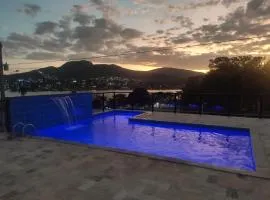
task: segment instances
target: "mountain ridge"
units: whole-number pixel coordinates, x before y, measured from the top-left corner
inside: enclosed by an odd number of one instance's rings
[[[87,80],[92,78],[107,77],[118,77],[131,79],[138,80],[149,83],[149,84],[153,83],[157,84],[158,83],[172,85],[181,85],[185,83],[188,78],[196,76],[202,76],[203,73],[183,69],[169,68],[159,68],[148,71],[138,71],[127,69],[117,65],[113,64],[93,64],[92,62],[84,60],[79,61],[72,61],[64,63],[62,66],[58,67],[51,66],[34,70],[28,72],[6,75],[5,77],[9,80],[14,81],[18,79],[26,79],[30,78],[34,80],[42,78],[46,75],[47,76],[56,77],[60,80],[69,80],[73,79],[80,80]]]

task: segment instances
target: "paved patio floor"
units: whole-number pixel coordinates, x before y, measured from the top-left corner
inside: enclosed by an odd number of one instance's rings
[[[97,149],[93,149],[86,147],[40,140],[30,139],[7,141],[0,138],[0,200],[91,200],[110,200],[108,199],[117,200],[181,200],[227,200],[231,199],[254,200],[270,200],[270,181],[265,179],[246,176],[223,172],[182,164],[178,164],[142,157],[118,153]]]

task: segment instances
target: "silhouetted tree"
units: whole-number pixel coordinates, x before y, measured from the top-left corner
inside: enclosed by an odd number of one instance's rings
[[[103,96],[95,96],[93,100],[92,105],[94,109],[98,109],[102,108],[103,104],[103,101],[106,102],[106,97],[103,98]]]
[[[127,98],[125,94],[116,94],[115,97],[115,102],[116,106],[121,106],[119,107],[124,106],[127,104]]]
[[[136,105],[140,106],[149,105],[151,102],[151,96],[148,91],[144,88],[138,88],[134,89],[132,93],[129,94],[128,98],[128,102],[132,105]]]
[[[209,65],[210,72],[203,77],[202,81],[196,81],[195,79],[191,79],[186,83],[186,87],[184,89],[185,92],[203,92],[226,93],[259,93],[263,92],[270,91],[270,61],[264,64],[265,58],[261,57],[243,56],[239,56],[235,57],[219,57],[210,60]]]
[[[108,105],[109,107],[113,108],[115,102],[115,104],[116,108],[125,106],[129,103],[128,102],[127,98],[125,94],[116,94],[115,97],[115,99],[111,98],[110,100],[109,98]]]
[[[257,110],[260,104],[256,105],[258,100],[258,94],[269,93],[270,91],[270,61],[267,62],[264,57],[242,56],[238,56],[236,57],[219,57],[210,60],[209,65],[210,70],[203,78],[193,78],[188,80],[184,89],[183,97],[185,104],[192,103],[198,104],[203,102],[210,106],[220,105],[224,107],[228,106],[228,96],[225,94],[237,94],[230,97],[230,110],[237,111],[244,109],[242,108],[253,110]],[[220,95],[205,96],[201,100],[198,95],[201,93],[209,93],[220,94]],[[248,94],[248,97],[244,97],[243,94]]]

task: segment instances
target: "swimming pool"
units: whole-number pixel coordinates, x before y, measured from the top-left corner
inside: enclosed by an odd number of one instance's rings
[[[249,131],[244,129],[238,129],[192,125],[187,125],[168,123],[158,123],[143,121],[130,121],[128,119],[141,113],[137,112],[112,111],[92,116],[94,117],[88,120],[82,121],[77,125],[73,127],[69,127],[64,125],[38,130],[38,136],[79,143],[93,145],[118,149],[127,151],[136,152],[162,157],[178,159],[200,164],[205,164],[225,168],[249,171],[256,171],[256,166],[253,156],[251,139]]]

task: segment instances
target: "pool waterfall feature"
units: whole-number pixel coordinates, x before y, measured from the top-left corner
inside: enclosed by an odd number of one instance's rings
[[[32,96],[17,97],[9,98],[8,101],[7,126],[9,133],[14,131],[20,135],[23,134],[23,128],[25,133],[27,135],[27,130],[32,131],[55,126],[63,124],[64,125],[71,129],[79,126],[78,122],[82,120],[88,119],[92,117],[92,93],[72,93],[70,94],[54,95]],[[31,126],[36,128],[30,128],[31,123]]]
[[[53,97],[51,98],[53,102],[57,105],[59,109],[66,121],[66,122],[69,126],[76,125],[77,123],[76,110],[73,102],[70,96],[65,96],[61,97]]]
[[[141,113],[140,111],[111,111],[98,114],[92,115],[92,95],[89,93],[78,93],[68,95],[38,96],[13,98],[9,99],[9,130],[19,122],[27,126],[21,130],[29,135],[57,140],[99,147],[107,149],[113,149],[125,152],[134,153],[171,159],[176,159],[201,164],[218,167],[252,172],[256,170],[256,165],[253,156],[252,143],[249,130],[195,125],[185,125],[176,123],[132,120],[132,118]]]

